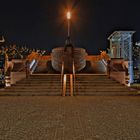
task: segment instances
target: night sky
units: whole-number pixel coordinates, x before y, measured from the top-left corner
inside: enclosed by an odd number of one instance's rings
[[[67,32],[67,25],[65,17],[66,9],[72,9],[72,16],[73,14],[72,23],[72,33],[71,37],[73,42],[75,46],[82,47],[86,48],[89,54],[98,54],[100,50],[104,50],[108,47],[108,43],[107,38],[113,31],[118,30],[134,30],[137,32],[134,37],[135,42],[140,40],[140,16],[139,18],[140,10],[140,4],[139,0],[0,0],[0,35],[4,35],[8,43],[15,43],[19,45],[25,45],[29,47],[36,48],[42,48],[47,50],[50,52],[53,47],[59,46],[63,46],[66,38]]]

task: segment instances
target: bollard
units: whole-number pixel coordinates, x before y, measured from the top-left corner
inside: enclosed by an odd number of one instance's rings
[[[74,75],[70,74],[70,96],[73,96],[73,76]]]
[[[6,87],[10,87],[11,85],[11,80],[10,76],[5,76],[5,85]]]

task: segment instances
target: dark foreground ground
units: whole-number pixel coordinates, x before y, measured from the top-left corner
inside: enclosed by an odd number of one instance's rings
[[[0,140],[140,140],[140,97],[138,96],[133,97],[129,96],[117,97],[118,96],[108,97],[101,97],[95,96],[91,97],[82,96],[84,97],[0,97]]]

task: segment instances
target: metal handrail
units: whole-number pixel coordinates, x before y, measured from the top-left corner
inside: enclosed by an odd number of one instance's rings
[[[107,67],[107,63],[105,59],[103,59],[101,60],[104,66]]]
[[[61,83],[63,83],[64,70],[64,61],[62,62],[61,73]]]
[[[26,77],[27,79],[30,75],[31,74],[32,74],[37,66],[38,62],[38,60],[33,59],[30,63],[28,59],[26,62]]]
[[[73,96],[73,92],[75,91],[75,84],[76,80],[75,67],[74,61],[73,60],[72,70],[72,74],[70,74],[70,95]],[[62,92],[62,96],[65,96],[66,94],[66,90],[67,78],[67,74],[64,74],[64,61],[62,62],[61,75],[61,80]]]
[[[76,83],[76,77],[75,64],[73,59],[73,90],[75,93]]]
[[[36,60],[34,59],[30,65],[30,70],[31,74],[34,72],[38,64],[38,60]]]
[[[64,84],[65,80],[64,77],[65,79],[64,72],[64,61],[62,62],[61,75],[61,85],[62,89],[61,87],[62,92],[62,96],[65,96],[66,88],[65,90]]]

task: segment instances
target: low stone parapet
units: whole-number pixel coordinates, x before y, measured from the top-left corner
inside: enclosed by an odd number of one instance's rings
[[[10,79],[11,77],[11,85],[14,84],[16,84],[16,82],[21,81],[21,80],[26,78],[26,72],[11,72]]]

